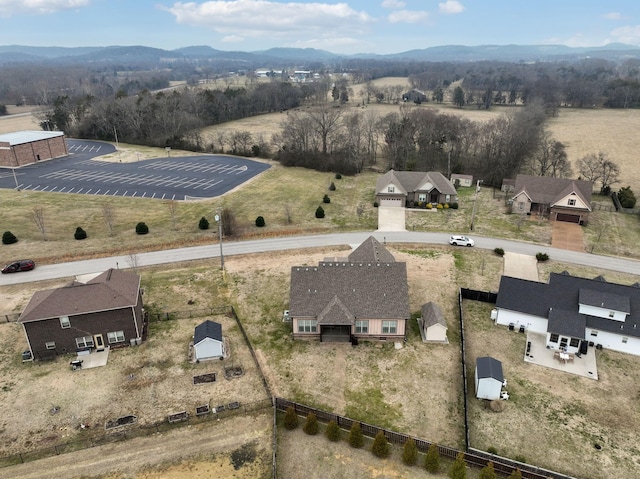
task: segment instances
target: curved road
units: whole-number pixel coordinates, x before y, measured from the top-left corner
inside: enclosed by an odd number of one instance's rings
[[[357,245],[372,235],[381,242],[400,243],[448,244],[449,234],[443,233],[413,232],[352,232],[321,235],[283,237],[233,242],[223,242],[222,249],[223,257],[245,254],[339,245]],[[640,273],[640,261],[616,257],[609,257],[558,249],[534,244],[474,236],[476,247],[491,250],[498,247],[507,252],[534,255],[539,252],[547,253],[551,259],[606,270],[635,274]],[[130,259],[127,255],[103,258],[40,266],[31,272],[6,275],[0,276],[0,286],[52,279],[71,277],[82,274],[101,272],[112,267],[131,268]],[[137,254],[137,266],[146,266],[220,257],[220,246],[218,242],[207,245],[144,253]]]

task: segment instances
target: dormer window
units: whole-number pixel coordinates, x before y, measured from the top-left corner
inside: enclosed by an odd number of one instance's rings
[[[388,186],[388,193],[395,193],[395,186]]]
[[[568,200],[568,205],[571,206],[575,206],[576,204],[576,199],[572,198]]]
[[[62,316],[58,319],[60,320],[60,324],[62,329],[67,329],[71,327],[69,317],[67,316]]]

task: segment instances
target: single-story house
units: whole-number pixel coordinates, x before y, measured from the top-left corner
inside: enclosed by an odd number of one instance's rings
[[[403,102],[407,102],[422,103],[428,102],[428,96],[422,91],[417,89],[413,89],[401,95]]]
[[[64,132],[54,131],[19,131],[0,135],[0,166],[9,167],[19,167],[25,165],[32,164],[41,161],[68,155]]]
[[[511,213],[549,215],[550,221],[561,221],[586,224],[591,210],[591,201],[593,185],[590,181],[523,175],[516,175],[514,193],[511,199]]]
[[[458,185],[462,187],[469,187],[473,186],[473,175],[459,174],[452,174],[451,177],[451,182],[455,187],[457,181]]]
[[[501,398],[501,393],[504,380],[502,367],[502,363],[496,359],[488,356],[486,357],[479,357],[476,361],[475,376],[476,398],[481,399],[496,400]]]
[[[590,279],[573,276],[567,273],[551,273],[547,283],[524,280],[506,276],[502,276],[496,302],[496,309],[491,313],[497,324],[511,326],[518,329],[522,326],[527,330],[546,335],[546,344],[549,349],[564,350],[569,353],[586,353],[589,347],[604,348],[640,356],[640,290],[638,283],[629,286],[608,282],[601,277]]]
[[[219,359],[225,357],[225,347],[222,332],[222,325],[211,320],[207,320],[195,327],[193,344],[194,350],[194,360],[198,361],[212,359]]]
[[[424,342],[433,342],[448,343],[446,321],[443,312],[435,303],[430,302],[423,305],[421,309],[421,316],[418,320],[419,325],[422,338]]]
[[[57,355],[141,343],[146,323],[140,286],[140,276],[131,272],[117,269],[110,269],[83,282],[75,281],[64,287],[38,291],[34,293],[18,320],[23,327],[33,359],[46,359]]]
[[[453,203],[458,201],[457,191],[452,183],[443,175],[439,172],[428,172],[398,171],[390,170],[378,179],[375,191],[375,200],[379,206],[387,206],[410,207],[416,204],[438,204]]]
[[[406,323],[410,316],[406,263],[396,261],[392,254],[379,242],[372,235],[345,258],[326,258],[316,266],[293,266],[291,273],[289,315],[291,319],[294,339],[314,339],[322,341],[346,342],[351,341],[354,345],[360,339],[383,341],[388,340],[400,341],[405,339]]]

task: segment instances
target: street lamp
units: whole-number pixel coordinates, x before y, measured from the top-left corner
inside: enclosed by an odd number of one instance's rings
[[[220,247],[221,269],[224,273],[224,261],[223,250],[222,237],[223,239],[222,232],[222,217],[220,213],[220,209],[218,210],[219,212],[214,216],[215,220],[218,224],[219,242]]]

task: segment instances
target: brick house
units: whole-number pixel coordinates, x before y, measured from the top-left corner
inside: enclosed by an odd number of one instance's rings
[[[21,131],[19,132],[10,133],[0,135],[0,166],[9,167],[17,167],[35,163],[39,161],[60,157],[68,155],[64,132],[48,131]]]
[[[404,340],[406,333],[406,322],[410,318],[406,262],[396,262],[392,254],[372,236],[366,240],[346,258],[327,258],[316,266],[294,266],[291,273],[289,314],[293,324],[293,338],[298,339],[313,339],[323,341],[346,342],[350,341],[355,344],[359,339],[382,341],[387,340]]]
[[[117,269],[110,269],[85,282],[75,281],[66,286],[55,289],[36,291],[18,320],[23,327],[33,359],[46,359],[59,355],[126,345],[141,342],[145,326],[144,312],[140,287],[140,278],[137,274]]]
[[[416,204],[423,204],[430,203],[434,205],[457,202],[458,200],[457,192],[452,182],[439,172],[390,171],[378,178],[375,191],[375,199],[379,206],[385,206],[412,207]]]

